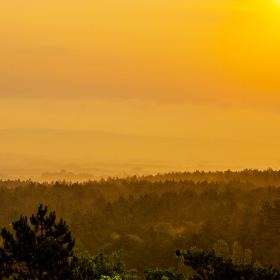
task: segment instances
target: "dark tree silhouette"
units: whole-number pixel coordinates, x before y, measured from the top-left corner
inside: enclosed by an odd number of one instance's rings
[[[198,279],[219,280],[235,280],[239,279],[254,280],[280,280],[280,272],[279,268],[273,268],[273,265],[267,266],[262,266],[259,264],[252,263],[248,264],[240,263],[242,264],[234,263],[231,258],[223,259],[222,257],[216,256],[214,250],[211,250],[207,252],[200,250],[193,251],[193,250],[182,251],[180,250],[176,250],[176,254],[178,257],[182,257],[186,266],[190,266],[197,274],[197,275],[189,279],[200,280]]]
[[[27,217],[21,216],[19,220],[12,223],[13,228],[15,232],[15,238],[5,227],[1,231],[1,235],[4,241],[3,248],[0,248],[0,279],[7,278],[12,276],[16,279],[37,279],[41,280],[46,279],[71,279],[74,266],[72,259],[75,240],[71,238],[71,234],[66,223],[61,219],[57,224],[55,212],[51,212],[47,216],[47,208],[39,205],[37,214],[31,216],[29,224]]]
[[[169,270],[165,270],[159,269],[154,270],[146,269],[144,272],[144,273],[146,280],[160,280],[164,279],[171,280],[186,280],[186,279],[183,274],[177,274]]]

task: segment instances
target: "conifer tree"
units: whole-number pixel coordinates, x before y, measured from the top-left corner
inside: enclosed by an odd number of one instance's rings
[[[62,219],[57,223],[55,212],[51,212],[47,216],[47,208],[39,205],[37,214],[31,216],[29,224],[27,217],[21,216],[19,220],[12,223],[13,228],[15,232],[15,236],[4,227],[1,231],[1,235],[4,241],[3,248],[0,248],[0,279],[12,277],[19,280],[24,279],[40,280],[47,279],[72,279],[73,264],[72,259],[75,240],[71,238],[71,234],[66,223]]]
[[[235,280],[239,279],[254,280],[280,280],[280,270],[278,267],[268,266],[263,266],[259,264],[255,263],[246,264],[233,262],[232,258],[224,259],[222,257],[216,256],[214,250],[206,252],[202,250],[197,250],[193,252],[190,250],[184,251],[180,250],[176,250],[176,255],[183,258],[185,266],[189,266],[198,274],[189,279],[197,280],[201,279],[216,280]]]

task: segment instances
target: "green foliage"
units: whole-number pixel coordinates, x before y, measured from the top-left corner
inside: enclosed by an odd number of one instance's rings
[[[7,277],[5,278],[14,277],[14,279],[37,279],[41,280],[46,279],[71,279],[73,266],[71,259],[73,255],[74,240],[73,240],[66,224],[62,219],[57,223],[55,212],[52,212],[47,216],[47,207],[43,208],[40,204],[37,214],[30,217],[30,225],[26,216],[20,216],[19,220],[12,223],[13,230],[15,231],[15,236],[5,228],[2,229],[1,234],[4,244],[0,251],[0,278]]]
[[[113,277],[107,276],[102,275],[101,278],[101,280],[122,280],[121,276],[117,275]]]
[[[244,258],[243,253],[242,247],[236,240],[232,246],[232,253],[231,258],[233,262],[238,264],[242,263]]]
[[[137,280],[136,270],[125,270],[124,263],[121,258],[121,251],[107,255],[100,251],[98,255],[94,256],[90,256],[87,252],[76,253],[74,260],[75,264],[74,277],[75,280],[92,280],[96,279],[111,280],[119,280],[123,279],[128,280]]]
[[[214,249],[214,251],[216,255],[216,256],[221,257],[225,258],[223,259],[228,259],[229,257],[229,249],[228,245],[225,241],[221,239],[222,240],[218,240],[216,244],[215,242]]]
[[[158,269],[154,270],[146,269],[144,272],[144,273],[146,280],[184,280],[186,279],[183,274],[178,274],[171,272],[173,271],[167,270],[163,271],[165,270]]]
[[[175,248],[189,248],[194,245],[205,250],[217,243],[215,250],[218,256],[227,259],[227,248],[218,244],[217,240],[222,240],[229,245],[230,255],[232,255],[232,245],[236,240],[242,248],[238,263],[250,263],[257,260],[263,263],[280,264],[280,258],[280,186],[280,172],[269,169],[263,171],[246,169],[238,172],[226,171],[205,172],[201,171],[163,174],[122,178],[111,178],[107,180],[93,181],[87,181],[82,183],[61,181],[45,183],[34,182],[30,180],[0,181],[0,228],[5,227],[12,232],[9,228],[9,224],[17,219],[21,213],[26,213],[29,217],[35,207],[42,201],[49,209],[54,208],[57,215],[64,218],[76,239],[76,246],[82,251],[88,250],[90,255],[97,255],[101,247],[106,255],[121,248],[127,269],[136,268],[140,275],[148,267],[152,269],[161,268],[184,272],[173,252]],[[246,253],[246,248],[250,248],[253,254]]]
[[[271,186],[257,188],[253,183],[241,182],[252,175],[264,178],[263,173],[245,171],[239,174],[242,180],[225,182],[187,181],[179,180],[180,176],[192,176],[197,179],[206,175],[202,173],[182,174],[167,174],[165,178],[173,178],[177,180],[156,181],[154,176],[150,180],[136,177],[123,179],[118,178],[96,182],[68,183],[64,181],[47,184],[41,184],[30,181],[13,189],[0,186],[0,225],[9,225],[1,231],[2,239],[0,246],[0,279],[30,279],[121,280],[137,279],[136,270],[125,270],[124,261],[128,269],[136,268],[140,275],[149,279],[166,280],[170,279],[181,280],[185,277],[189,279],[259,279],[279,279],[279,269],[263,266],[259,262],[276,264],[280,262],[280,215],[280,188]],[[78,253],[74,255],[72,251],[74,244],[65,222],[57,222],[55,213],[47,214],[47,208],[39,207],[38,213],[29,218],[21,216],[19,220],[11,224],[11,220],[21,212],[31,210],[42,197],[47,206],[56,205],[59,215],[65,217],[77,238],[78,247],[82,250],[88,249],[88,253]],[[174,253],[174,248],[191,248],[189,251],[181,252],[179,260]],[[221,177],[236,178],[238,173],[226,172]],[[279,174],[266,172],[268,182],[271,175],[276,182]],[[121,249],[123,253],[123,261],[119,253],[110,254]],[[214,251],[205,251],[214,245]],[[231,252],[229,248],[228,244],[233,244]],[[96,254],[101,246],[103,251]],[[13,231],[6,230],[11,225]],[[146,267],[152,268],[142,273]],[[13,183],[21,184],[20,180]]]
[[[244,254],[244,263],[247,264],[251,264],[252,262],[252,251],[249,249],[245,249]]]
[[[213,249],[207,252],[201,250],[197,250],[193,252],[189,250],[182,252],[184,251],[177,250],[175,254],[179,257],[183,257],[185,265],[192,267],[196,272],[198,274],[191,279],[226,280],[236,280],[240,279],[253,280],[276,280],[280,279],[280,268],[274,268],[271,266],[267,267],[253,264],[235,263],[231,258],[225,259],[216,255]]]

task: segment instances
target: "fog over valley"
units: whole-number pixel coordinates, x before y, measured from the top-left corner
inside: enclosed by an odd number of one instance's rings
[[[32,178],[40,180],[60,179],[69,172],[81,176],[76,177],[69,174],[65,178],[81,180],[88,179],[96,179],[101,177],[152,174],[175,171],[196,170],[240,170],[247,167],[265,169],[269,167],[278,168],[280,161],[278,155],[270,152],[272,146],[267,144],[265,138],[254,139],[254,141],[206,138],[185,138],[145,136],[93,131],[46,129],[0,129],[0,153],[1,157],[0,166],[0,173],[6,178],[20,178],[25,179]],[[53,176],[45,173],[60,173]],[[279,146],[275,140],[275,147]]]

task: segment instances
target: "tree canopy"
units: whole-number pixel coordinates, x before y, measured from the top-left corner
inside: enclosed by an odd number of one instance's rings
[[[97,255],[101,247],[103,253],[108,255],[115,251],[122,250],[122,257],[128,269],[137,269],[138,274],[145,278],[143,271],[147,268],[153,269],[171,270],[176,273],[185,273],[186,266],[178,262],[173,250],[190,248],[194,245],[206,251],[213,246],[217,255],[226,259],[230,257],[235,261],[240,263],[246,259],[246,263],[256,262],[272,264],[275,266],[280,264],[280,172],[269,169],[262,171],[246,169],[242,171],[190,172],[114,178],[96,181],[75,182],[59,181],[41,183],[29,180],[25,181],[15,180],[0,181],[0,228],[5,227],[16,236],[11,226],[13,221],[18,220],[20,214],[30,216],[41,202],[48,206],[48,210],[55,209],[57,217],[63,217],[75,238],[75,245],[79,252],[88,251],[89,255],[93,256]],[[28,225],[32,226],[28,217]]]
[[[192,279],[197,280],[201,279],[210,280],[237,280],[241,279],[245,280],[280,280],[280,269],[272,266],[262,266],[257,263],[237,263],[231,258],[225,259],[215,254],[214,250],[210,250],[206,252],[198,249],[194,250],[191,249],[186,251],[177,250],[176,255],[183,258],[185,265],[190,267],[197,273]]]
[[[20,216],[19,220],[12,223],[13,230],[15,231],[15,236],[4,227],[1,231],[1,235],[4,241],[4,246],[0,250],[0,265],[1,269],[0,274],[1,278],[13,276],[16,279],[36,279],[40,280],[47,279],[71,279],[72,275],[73,263],[72,258],[75,241],[72,237],[67,225],[62,219],[58,223],[56,220],[56,215],[54,211],[47,215],[47,208],[40,205],[36,214],[33,214],[28,221],[27,216]]]

